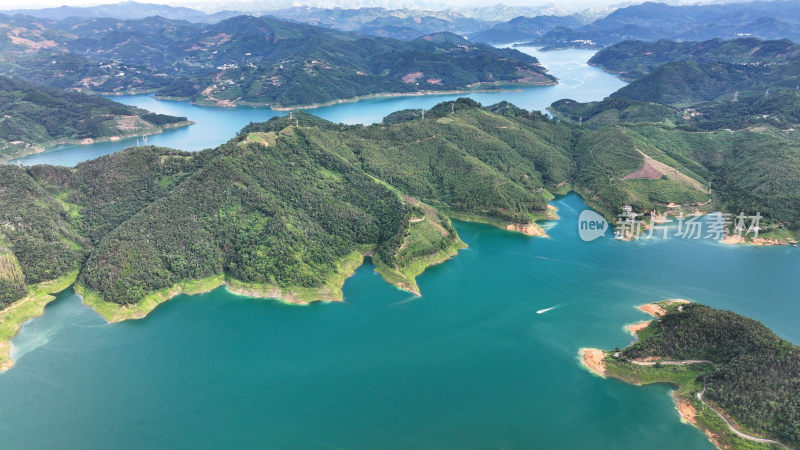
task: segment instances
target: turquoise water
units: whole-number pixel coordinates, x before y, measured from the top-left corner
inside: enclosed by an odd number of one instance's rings
[[[429,108],[440,102],[467,96],[487,105],[506,100],[526,109],[543,110],[558,99],[569,98],[580,101],[599,100],[626,84],[616,77],[586,64],[595,52],[584,50],[569,50],[553,52],[538,52],[535,48],[523,47],[521,50],[537,56],[553,75],[559,78],[559,84],[554,86],[527,87],[516,91],[480,92],[469,94],[378,98],[312,109],[306,111],[332,121],[353,124],[361,123],[367,124],[381,121],[383,117],[394,111],[411,108]],[[152,95],[109,97],[116,101],[144,108],[154,112],[186,117],[197,123],[188,127],[166,131],[161,134],[148,137],[148,143],[190,151],[196,151],[216,146],[229,140],[243,127],[251,122],[265,121],[276,115],[287,114],[264,108],[224,108],[196,106],[186,102],[155,100]],[[49,149],[45,152],[19,159],[25,165],[46,164],[73,166],[77,163],[137,145],[137,137],[120,141],[99,143],[90,145],[64,145]]]
[[[671,240],[624,243],[605,238],[586,244],[577,238],[576,217],[586,204],[572,194],[555,202],[563,219],[551,224],[549,239],[532,238],[477,224],[455,223],[468,247],[455,258],[425,272],[419,279],[423,297],[416,297],[386,284],[367,263],[344,285],[345,302],[302,307],[234,296],[221,289],[199,296],[180,296],[164,304],[144,320],[108,325],[69,289],[47,308],[43,317],[27,322],[13,342],[14,368],[0,376],[0,448],[157,448],[161,447],[386,448],[712,448],[701,432],[679,421],[668,386],[637,387],[593,376],[581,367],[576,357],[579,347],[619,348],[631,342],[622,325],[647,318],[634,305],[666,298],[688,298],[757,318],[786,338],[800,343],[798,291],[800,266],[797,248],[732,247],[704,241]],[[529,109],[542,109],[557,99],[598,100],[623,85],[618,79],[585,64],[593,52],[577,50],[545,53],[532,52],[561,80],[558,86],[469,95],[487,105],[504,99]],[[162,113],[186,116],[198,124],[150,137],[148,143],[196,151],[223,143],[249,121],[263,121],[277,113],[263,108],[209,108],[137,95],[114,99]],[[310,111],[338,123],[372,123],[396,109],[428,107],[458,95],[373,99]],[[55,148],[21,162],[71,165],[137,144],[134,139],[119,142]]]
[[[733,247],[706,241],[672,240],[624,243],[606,237],[586,244],[577,238],[576,219],[585,204],[576,194],[554,201],[562,220],[550,223],[549,239],[528,237],[477,224],[456,222],[457,229],[469,246],[456,257],[425,272],[418,280],[423,296],[418,298],[387,285],[367,263],[344,286],[345,302],[302,307],[234,296],[221,289],[204,295],[176,297],[142,320],[108,325],[68,290],[39,318],[27,323],[13,343],[16,367],[0,376],[0,447],[143,448],[166,447],[381,448],[712,448],[702,433],[679,420],[667,385],[640,387],[592,376],[576,359],[579,347],[623,347],[632,340],[622,329],[623,324],[648,318],[633,306],[666,298],[687,298],[757,318],[786,338],[800,343],[798,290],[800,286],[798,249],[787,247]],[[556,306],[542,315],[536,311]]]

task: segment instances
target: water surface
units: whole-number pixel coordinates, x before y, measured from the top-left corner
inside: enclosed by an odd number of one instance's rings
[[[543,110],[558,99],[569,98],[580,101],[599,100],[626,84],[614,76],[587,64],[594,52],[586,50],[568,50],[552,52],[539,52],[533,47],[520,47],[522,51],[535,55],[548,70],[559,79],[559,85],[526,87],[511,91],[481,92],[465,94],[375,98],[306,110],[311,113],[332,121],[350,124],[368,124],[381,121],[383,117],[397,110],[429,108],[443,101],[453,100],[460,97],[469,97],[486,105],[506,100],[528,110]],[[226,108],[197,106],[185,101],[167,101],[157,100],[151,95],[137,95],[133,96],[109,97],[113,100],[159,113],[185,117],[197,123],[188,127],[165,131],[160,134],[148,137],[147,143],[190,151],[214,147],[228,141],[243,127],[251,122],[263,122],[274,116],[286,114],[265,108],[252,108],[248,107]],[[48,164],[69,166],[129,147],[144,143],[144,139],[135,137],[119,141],[98,143],[90,145],[64,145],[51,148],[44,152],[16,160],[25,165]]]
[[[457,229],[469,247],[453,259],[426,271],[418,280],[423,296],[418,298],[386,284],[367,264],[344,284],[345,302],[302,307],[234,296],[221,289],[199,296],[180,296],[162,305],[144,320],[108,325],[69,290],[47,308],[45,316],[27,323],[14,341],[15,368],[0,376],[0,433],[5,447],[151,448],[155,447],[388,448],[712,448],[702,433],[679,420],[667,385],[638,387],[593,376],[575,358],[580,347],[622,348],[632,340],[621,326],[648,317],[633,306],[666,298],[687,298],[757,318],[784,337],[800,343],[798,291],[800,287],[798,250],[790,247],[733,247],[705,241],[673,240],[627,243],[602,238],[587,244],[577,238],[576,216],[586,205],[574,194],[555,202],[563,219],[551,226],[549,239],[527,237],[476,224],[456,222]],[[556,307],[540,315],[537,310]]]

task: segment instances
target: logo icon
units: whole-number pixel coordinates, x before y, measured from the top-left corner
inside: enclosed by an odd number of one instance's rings
[[[584,241],[592,241],[600,237],[604,236],[608,228],[608,222],[604,217],[594,211],[588,209],[581,212],[578,219],[578,227],[579,237]]]

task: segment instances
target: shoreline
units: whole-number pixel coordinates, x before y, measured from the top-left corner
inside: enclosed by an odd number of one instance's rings
[[[189,120],[159,126],[157,129],[148,129],[142,132],[132,133],[120,135],[81,139],[66,139],[48,142],[40,144],[35,144],[24,151],[11,154],[7,156],[0,156],[0,163],[6,163],[24,158],[28,156],[44,153],[58,146],[65,145],[89,145],[99,143],[119,141],[135,137],[150,136],[160,134],[170,129],[181,128],[196,124],[196,122]]]
[[[638,337],[638,333],[642,330],[648,327],[652,322],[652,320],[645,320],[647,321],[642,321],[634,323],[624,325],[623,328],[626,332],[630,333],[634,338]]]
[[[56,294],[66,289],[74,283],[78,275],[77,270],[65,276],[53,280],[40,283],[29,288],[28,296],[16,301],[0,312],[0,373],[10,369],[14,364],[11,354],[12,347],[11,342],[26,322],[42,315],[46,306],[56,298]]]
[[[126,305],[122,305],[104,300],[98,293],[78,283],[74,283],[75,293],[80,296],[83,304],[93,309],[109,323],[117,323],[129,320],[137,320],[145,318],[160,305],[179,295],[197,295],[207,293],[222,287],[231,294],[261,300],[274,300],[287,305],[304,306],[319,302],[329,303],[344,302],[342,288],[346,280],[350,278],[358,268],[364,265],[364,259],[373,253],[369,251],[354,251],[340,262],[340,270],[329,279],[324,286],[316,288],[283,288],[272,285],[247,283],[232,279],[227,279],[225,275],[221,274],[197,280],[186,280],[164,289],[149,294],[137,303]],[[451,259],[466,245],[459,239],[454,247],[446,249],[430,258],[423,258],[412,270],[418,272],[415,277],[422,273],[428,268]],[[402,273],[400,280],[387,278],[384,266],[375,263],[375,270],[387,283],[416,295],[421,295],[416,284],[410,286]]]
[[[582,365],[592,373],[603,378],[606,378],[606,366],[605,361],[606,353],[600,349],[594,348],[580,348],[579,351],[580,361]]]
[[[766,238],[761,237],[748,239],[736,236],[728,236],[718,241],[721,243],[727,245],[747,245],[759,247],[763,247],[785,245],[791,245],[796,246],[798,242],[794,239]]]
[[[549,238],[549,236],[544,228],[535,221],[524,223],[505,221],[489,217],[449,211],[443,213],[450,219],[464,222],[485,224],[506,231],[523,234],[524,235],[534,237]],[[556,215],[555,218],[546,218],[541,220],[547,221],[560,220]],[[548,209],[547,213],[553,211]]]
[[[659,302],[640,305],[636,306],[637,309],[643,312],[651,315],[657,318],[663,316],[668,312],[661,305],[667,306],[675,304],[685,304],[692,303],[688,300],[684,299],[668,299]],[[648,325],[651,321],[647,321]]]
[[[319,108],[348,103],[356,103],[363,100],[399,97],[433,96],[442,95],[452,95],[476,93],[507,92],[520,92],[524,87],[551,86],[558,84],[557,80],[551,83],[521,82],[508,81],[496,84],[498,86],[508,86],[510,87],[464,89],[442,90],[427,90],[408,92],[396,92],[368,94],[344,99],[336,99],[325,102],[288,106],[281,106],[268,102],[230,101],[218,102],[199,100],[193,100],[189,97],[174,97],[154,95],[155,100],[176,101],[187,101],[194,105],[201,106],[225,108],[246,107],[260,108],[265,107],[273,111],[284,112]],[[483,83],[488,86],[491,83]]]

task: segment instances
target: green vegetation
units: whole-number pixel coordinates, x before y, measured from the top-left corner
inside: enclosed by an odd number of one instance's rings
[[[341,284],[367,254],[385,279],[405,289],[418,293],[415,277],[427,267],[453,256],[463,245],[447,217],[460,217],[533,233],[535,220],[549,217],[547,202],[564,189],[574,189],[607,218],[614,219],[621,205],[663,212],[669,203],[763,213],[762,227],[777,235],[797,232],[800,219],[794,206],[800,192],[794,173],[800,165],[785,164],[800,155],[800,139],[772,129],[737,133],[693,131],[646,124],[592,128],[572,125],[502,103],[486,107],[466,98],[440,104],[424,113],[399,112],[372,126],[334,124],[304,113],[248,125],[233,140],[214,149],[191,153],[156,147],[137,147],[80,164],[75,168],[1,166],[0,195],[0,299],[5,305],[22,298],[29,286],[80,269],[79,288],[108,317],[139,316],[176,293],[195,290],[187,286],[195,280],[214,280],[211,287],[224,283],[232,291],[255,296],[274,296],[297,302],[341,299]],[[709,204],[708,181],[714,183],[714,203]]]
[[[590,64],[598,66],[607,71],[619,74],[623,78],[630,81],[638,79],[652,72],[660,66],[670,62],[692,60],[700,63],[709,62],[724,62],[732,64],[744,64],[758,66],[777,63],[785,64],[795,58],[800,47],[787,39],[767,41],[755,38],[742,38],[730,40],[714,39],[702,42],[679,42],[667,40],[660,40],[656,42],[636,41],[625,41],[600,50],[589,60]]]
[[[720,409],[734,423],[738,430],[747,434],[770,437],[793,447],[800,443],[800,428],[796,419],[800,411],[800,348],[781,339],[760,323],[728,311],[721,311],[703,305],[663,302],[658,304],[668,312],[638,333],[639,340],[620,352],[605,357],[606,375],[637,384],[664,382],[676,385],[679,402],[688,403],[697,415],[691,421],[703,429],[710,431],[713,440],[721,447],[747,448],[768,445],[751,441],[735,435],[711,408]],[[682,364],[657,363],[650,365],[641,365],[642,361],[708,361],[704,363]]]
[[[156,17],[138,20],[97,19],[50,21],[28,17],[5,18],[0,15],[0,30],[4,23],[26,36],[28,45],[10,45],[0,64],[0,73],[50,86],[98,93],[155,92],[165,98],[180,98],[211,105],[257,104],[283,108],[326,103],[379,94],[464,90],[515,83],[552,84],[556,82],[533,57],[512,49],[501,49],[467,40],[449,32],[432,33],[407,41],[360,35],[298,23],[284,22],[273,17],[236,16],[212,25],[195,24]]]
[[[23,154],[41,150],[46,146],[60,143],[161,132],[162,127],[188,123],[185,117],[176,117],[151,113],[141,109],[120,104],[98,96],[38,87],[0,76],[0,162]]]
[[[219,276],[212,276],[203,279],[186,281],[178,283],[172,287],[147,295],[135,304],[123,305],[105,300],[96,292],[81,285],[75,286],[75,290],[82,298],[84,304],[91,307],[110,323],[133,319],[139,319],[144,317],[162,303],[179,294],[192,295],[211,291],[222,285],[225,277]]]

